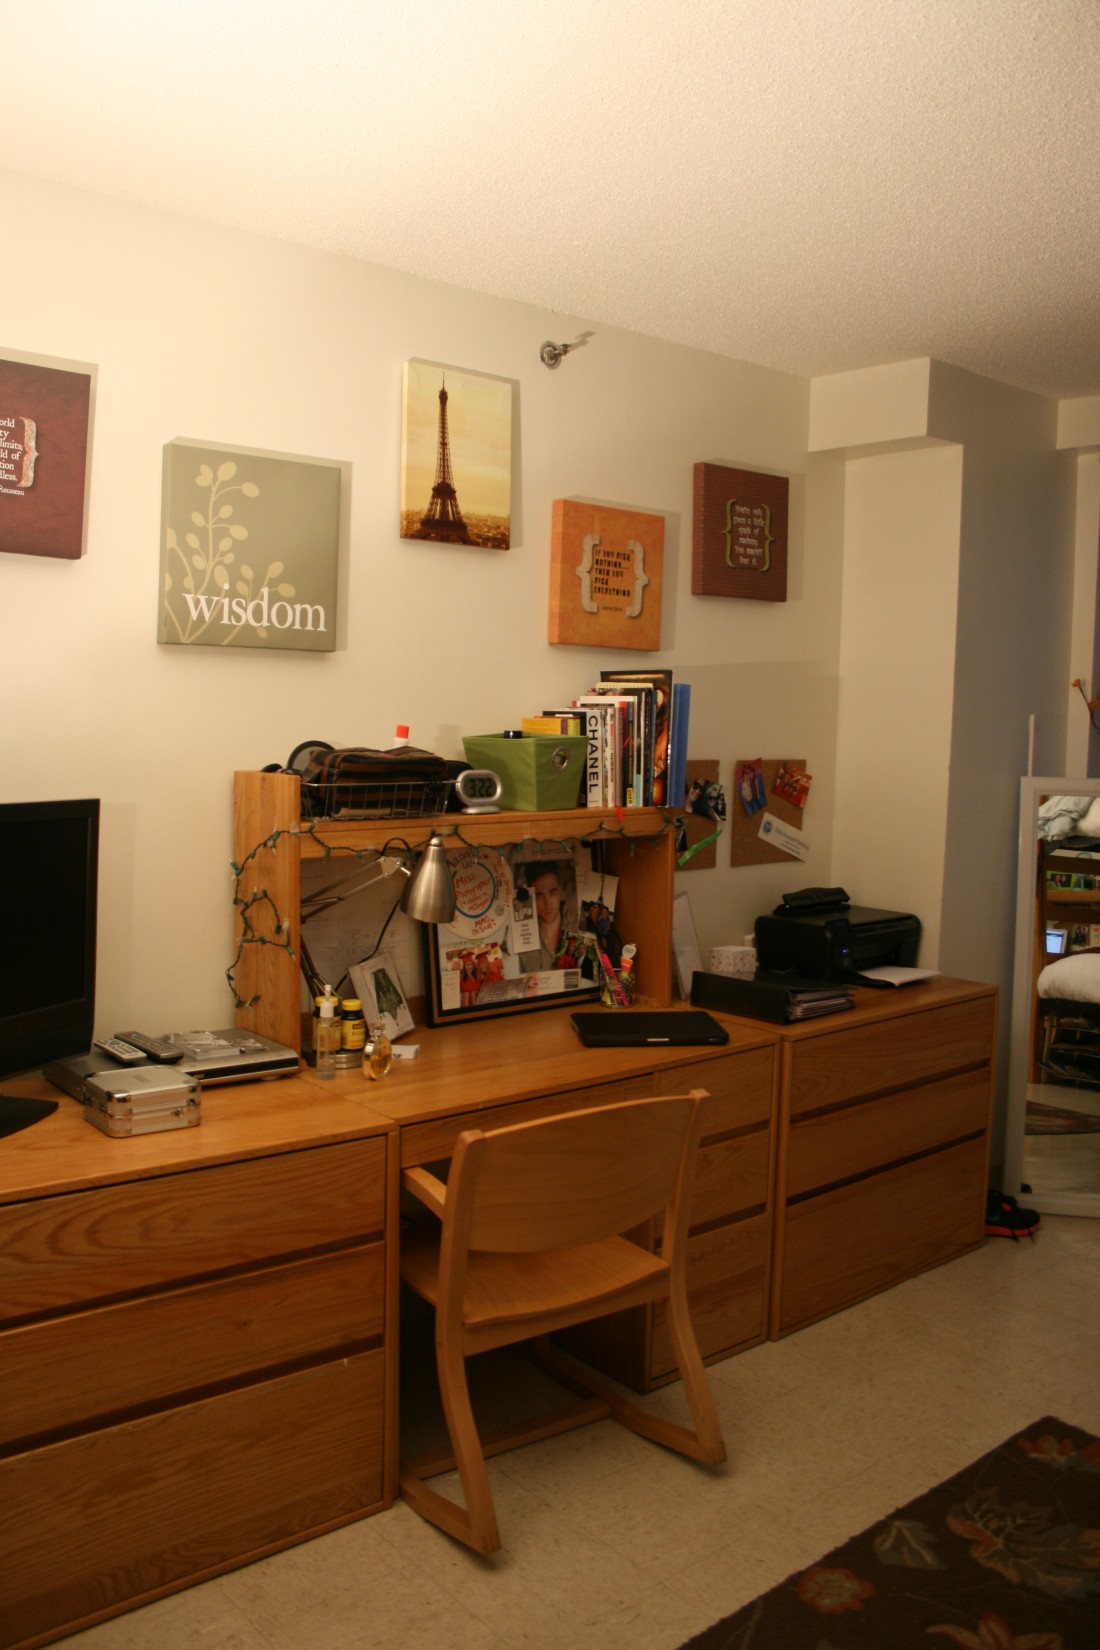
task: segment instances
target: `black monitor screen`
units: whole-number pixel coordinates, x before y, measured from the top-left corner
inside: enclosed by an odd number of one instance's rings
[[[96,913],[99,805],[96,800],[0,804],[0,1077],[85,1051],[90,1045],[94,1018]]]

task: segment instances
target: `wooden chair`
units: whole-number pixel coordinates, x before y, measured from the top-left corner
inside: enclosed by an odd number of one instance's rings
[[[708,1465],[726,1459],[719,1422],[689,1317],[685,1281],[686,1238],[705,1090],[685,1095],[629,1101],[488,1131],[468,1130],[459,1136],[446,1185],[421,1167],[404,1171],[403,1185],[440,1219],[427,1224],[426,1240],[402,1245],[403,1280],[435,1308],[435,1341],[440,1391],[453,1453],[401,1463],[400,1488],[404,1499],[422,1516],[482,1554],[501,1547],[484,1456],[609,1415],[640,1434]],[[551,1332],[614,1311],[661,1300],[695,1430],[647,1412],[598,1375],[548,1343]],[[467,1387],[465,1359],[476,1353],[534,1338],[541,1360],[588,1401],[505,1433],[479,1439]],[[433,1490],[424,1480],[457,1464],[466,1507]],[[663,1220],[657,1254],[622,1235],[656,1218]]]

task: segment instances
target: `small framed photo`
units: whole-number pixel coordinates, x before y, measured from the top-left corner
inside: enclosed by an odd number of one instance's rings
[[[401,983],[392,953],[384,949],[365,961],[354,965],[348,972],[362,1003],[366,1025],[380,1021],[391,1041],[414,1029],[414,1022]]]
[[[584,847],[557,844],[547,853],[532,844],[505,850],[463,848],[447,850],[456,889],[456,915],[450,924],[425,928],[427,1013],[431,1025],[552,1007],[599,997],[600,979],[596,934],[583,928],[580,889],[590,870],[590,854]]]

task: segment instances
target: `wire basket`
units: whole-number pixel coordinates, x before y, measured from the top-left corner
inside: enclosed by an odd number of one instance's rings
[[[395,777],[374,781],[353,780],[318,783],[301,781],[301,815],[311,819],[370,820],[425,818],[451,811],[454,794],[454,782],[451,778],[403,779]]]

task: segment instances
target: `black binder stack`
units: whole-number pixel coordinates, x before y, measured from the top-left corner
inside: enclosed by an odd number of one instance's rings
[[[692,980],[691,1003],[696,1006],[775,1023],[792,1023],[844,1011],[854,1006],[854,1000],[848,987],[760,971],[752,978],[741,978],[695,970]]]

